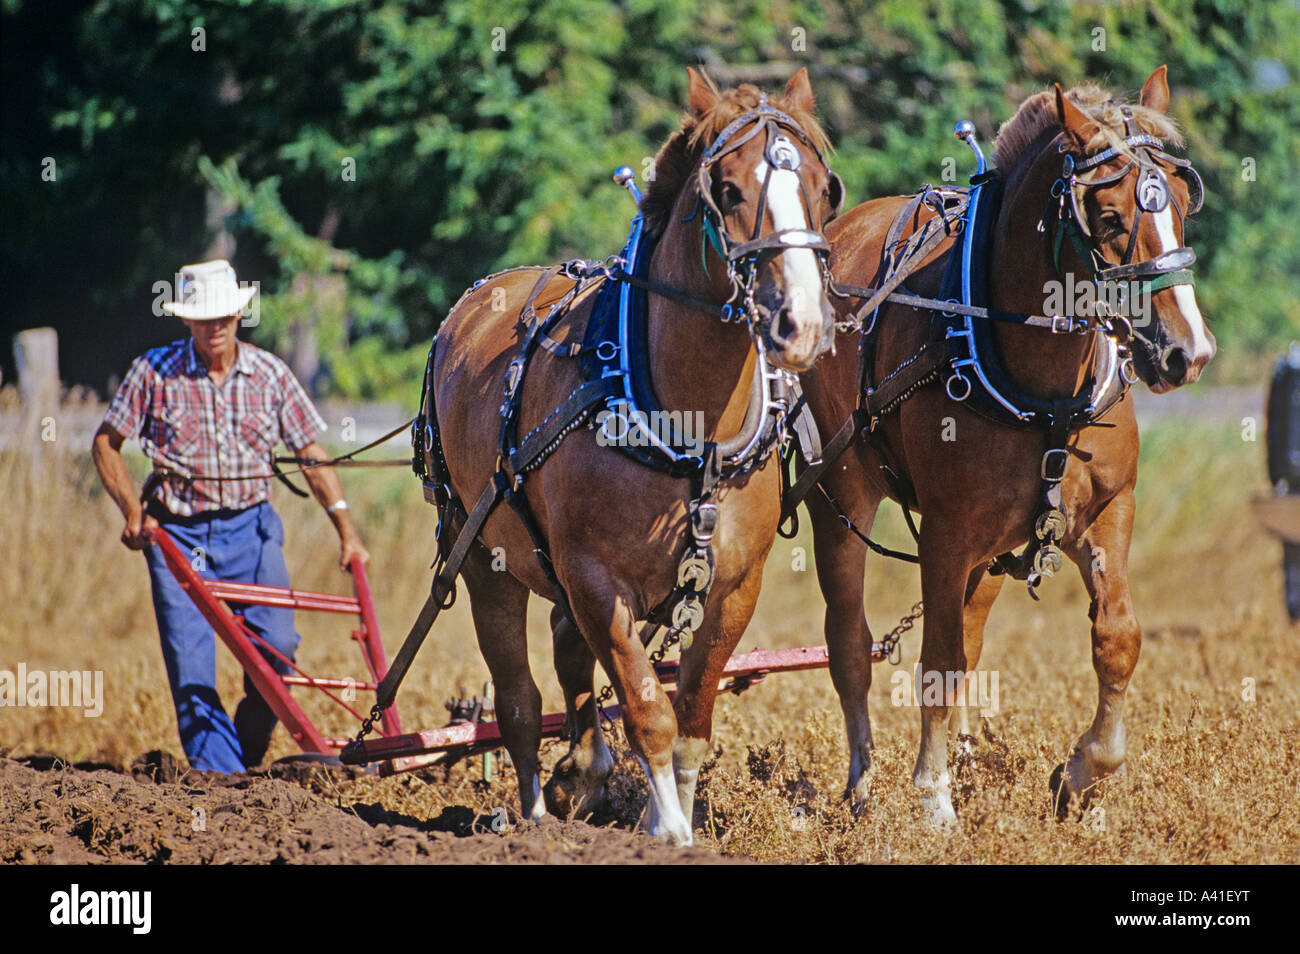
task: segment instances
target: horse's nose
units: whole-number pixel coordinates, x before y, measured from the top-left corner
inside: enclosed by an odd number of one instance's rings
[[[771,334],[774,344],[784,349],[790,347],[799,330],[794,321],[790,307],[788,303],[782,303],[772,315]]]
[[[1161,371],[1164,378],[1170,383],[1177,386],[1186,382],[1190,365],[1190,356],[1184,348],[1177,346],[1173,346],[1166,351],[1163,357]]]

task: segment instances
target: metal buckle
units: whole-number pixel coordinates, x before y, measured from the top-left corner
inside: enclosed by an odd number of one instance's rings
[[[522,371],[523,365],[521,360],[517,358],[510,363],[507,370],[504,393],[507,398],[513,397],[519,385],[522,375]]]
[[[692,501],[689,508],[690,514],[692,535],[697,545],[703,547],[711,540],[716,527],[718,508],[715,502],[706,502]]]
[[[1052,483],[1059,483],[1063,478],[1069,457],[1068,449],[1057,448],[1046,451],[1041,459],[1040,472],[1042,480]]]
[[[1072,316],[1053,315],[1051,318],[1051,324],[1050,331],[1054,334],[1068,334],[1074,332],[1074,320]]]

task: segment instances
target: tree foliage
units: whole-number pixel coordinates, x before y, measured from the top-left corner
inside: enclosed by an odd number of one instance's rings
[[[776,89],[801,64],[809,67],[851,201],[914,189],[972,165],[950,132],[956,119],[972,118],[986,143],[1024,97],[1058,79],[1064,86],[1091,78],[1131,95],[1155,66],[1168,63],[1176,115],[1208,188],[1205,209],[1188,230],[1199,257],[1198,296],[1226,352],[1272,349],[1300,326],[1294,275],[1300,272],[1300,203],[1290,175],[1300,166],[1300,15],[1293,4],[1195,0],[1061,4],[1039,0],[732,0],[605,0],[390,2],[379,0],[126,0],[99,2],[6,0],[3,9],[3,275],[15,296],[7,319],[17,325],[52,324],[88,347],[64,352],[65,378],[101,384],[141,348],[179,335],[177,325],[149,314],[152,284],[208,250],[217,225],[236,238],[239,275],[262,280],[264,320],[254,337],[281,348],[310,326],[334,390],[356,396],[404,391],[434,328],[465,287],[495,269],[577,255],[604,256],[620,247],[632,208],[608,177],[620,162],[642,169],[679,120],[687,64],[700,64],[724,85],[749,79]],[[55,161],[56,181],[42,179],[45,158]]]

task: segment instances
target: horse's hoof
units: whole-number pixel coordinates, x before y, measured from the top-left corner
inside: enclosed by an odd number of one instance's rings
[[[1052,772],[1049,781],[1049,789],[1052,794],[1054,814],[1058,822],[1064,822],[1068,816],[1071,797],[1071,793],[1065,777],[1065,764],[1059,764]]]
[[[928,827],[943,834],[952,834],[960,830],[960,824],[950,799],[942,794],[922,795],[922,804]]]
[[[867,807],[867,800],[857,794],[851,789],[846,789],[841,796],[841,801],[847,802],[851,815],[855,820],[859,819],[866,813]]]
[[[842,801],[847,802],[853,818],[858,820],[866,813],[870,802],[870,790],[872,775],[865,771],[856,783],[846,787],[841,797]]]
[[[594,783],[570,760],[564,758],[556,767],[547,783],[543,788],[543,797],[549,812],[559,818],[585,818],[597,812],[606,806],[608,800],[604,777]]]

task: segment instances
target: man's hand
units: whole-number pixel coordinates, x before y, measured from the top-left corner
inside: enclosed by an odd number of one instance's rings
[[[354,532],[344,536],[341,541],[340,567],[345,571],[350,570],[350,565],[353,558],[358,558],[364,567],[370,561],[370,554],[361,541],[359,535]]]
[[[158,528],[159,525],[155,518],[143,512],[143,508],[137,506],[131,510],[126,519],[126,524],[121,537],[123,544],[131,550],[143,550],[154,542],[147,536],[145,531]]]
[[[92,457],[103,484],[125,518],[125,526],[120,538],[123,544],[133,550],[143,550],[153,542],[145,534],[145,530],[158,528],[158,523],[154,518],[145,514],[121,455],[121,448],[125,438],[107,423],[102,423],[92,440]]]

